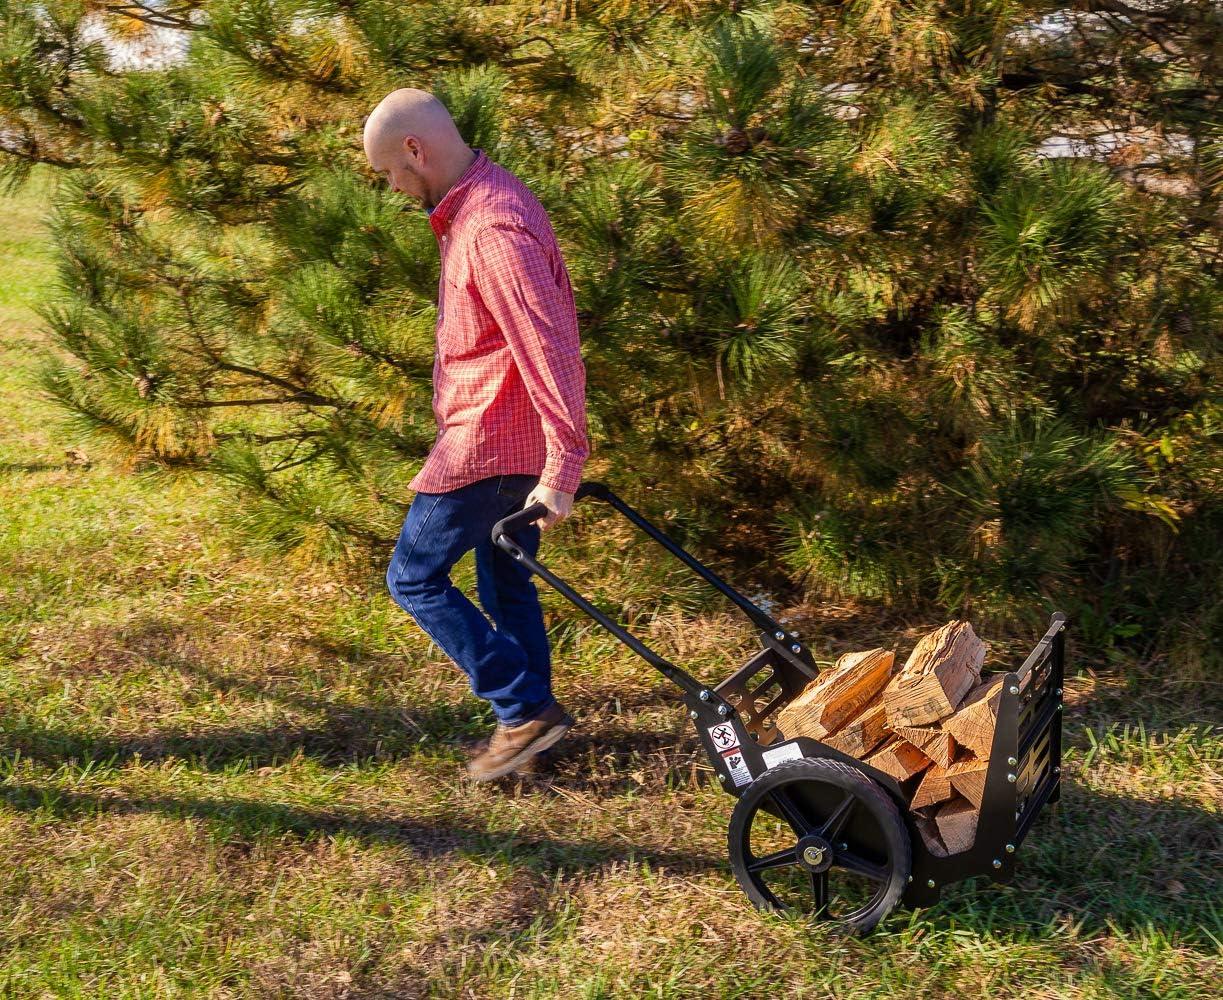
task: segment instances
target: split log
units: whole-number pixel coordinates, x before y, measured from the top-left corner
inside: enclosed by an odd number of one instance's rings
[[[891,727],[927,725],[951,715],[958,703],[978,681],[986,649],[967,621],[953,621],[920,639],[901,671],[891,679],[884,691],[884,701]]]
[[[914,813],[914,823],[921,837],[930,853],[939,857],[945,857],[948,853],[947,849],[940,836],[936,822],[931,818],[922,813]]]
[[[866,763],[901,782],[910,778],[931,766],[931,760],[906,741],[894,738],[882,748],[866,759]]]
[[[966,798],[979,810],[982,806],[989,762],[985,760],[969,759],[955,764],[947,771],[952,788]]]
[[[964,798],[957,797],[941,805],[935,816],[935,822],[942,840],[949,854],[958,854],[971,848],[975,840],[979,811],[971,802]]]
[[[992,749],[997,712],[1000,701],[1003,680],[1001,676],[995,675],[984,680],[971,691],[953,715],[942,724],[958,743],[970,750],[981,759],[988,759]]]
[[[880,745],[890,732],[887,726],[885,708],[881,702],[876,702],[823,741],[829,746],[860,759],[864,757]]]
[[[882,648],[865,652],[849,653],[839,658],[835,665],[823,673],[778,713],[777,724],[788,737],[805,736],[822,739],[859,714],[882,690],[892,675],[895,654]]]
[[[895,729],[896,734],[916,746],[937,764],[945,768],[950,766],[955,756],[956,745],[952,736],[937,725],[928,727],[902,726]]]
[[[956,794],[951,781],[948,768],[935,764],[925,771],[910,804],[911,810],[940,803],[952,799]]]

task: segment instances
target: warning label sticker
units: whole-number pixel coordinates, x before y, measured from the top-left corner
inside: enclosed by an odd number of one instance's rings
[[[740,743],[732,725],[725,723],[713,726],[708,729],[712,741],[715,747],[720,753],[724,753],[735,748],[739,747]]]
[[[796,742],[788,742],[762,752],[762,756],[767,768],[772,768],[783,762],[788,760],[801,759],[803,755]]]
[[[733,726],[727,722],[707,728],[712,742],[719,753],[735,786],[742,786],[752,783],[753,776],[743,757],[739,739]]]
[[[726,765],[735,786],[743,786],[751,783],[753,779],[751,772],[747,765],[741,752],[737,750],[722,755],[722,759]]]

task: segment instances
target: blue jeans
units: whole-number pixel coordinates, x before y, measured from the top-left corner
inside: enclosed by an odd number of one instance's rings
[[[540,604],[530,570],[491,542],[491,529],[499,519],[524,508],[524,501],[539,480],[539,475],[506,474],[489,477],[445,493],[416,492],[409,508],[386,575],[387,586],[394,601],[411,615],[433,642],[465,672],[475,695],[489,701],[499,723],[516,726],[552,704],[550,652]],[[474,547],[479,599],[494,624],[449,580],[451,567]],[[513,532],[514,540],[534,558],[538,550],[542,530],[535,524]]]

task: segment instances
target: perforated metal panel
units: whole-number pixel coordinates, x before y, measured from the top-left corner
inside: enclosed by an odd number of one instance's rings
[[[776,714],[798,695],[811,680],[772,649],[763,649],[737,671],[714,689],[739,712],[750,735],[758,744],[766,746],[784,737],[777,728]]]

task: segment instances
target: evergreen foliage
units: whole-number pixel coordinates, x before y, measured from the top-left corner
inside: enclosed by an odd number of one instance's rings
[[[590,0],[546,4],[303,0],[183,0],[138,5],[101,0],[0,1],[0,170],[16,186],[37,161],[63,170],[53,214],[61,293],[42,313],[63,352],[47,362],[43,385],[75,419],[143,467],[211,471],[234,482],[251,535],[303,559],[369,552],[384,558],[409,500],[405,485],[433,442],[430,381],[438,254],[425,215],[367,171],[360,143],[363,116],[391,88],[426,87],[446,101],[467,141],[522,176],[549,209],[573,274],[586,355],[593,455],[589,468],[656,512],[679,508],[706,550],[735,523],[733,554],[781,570],[812,592],[963,612],[1001,624],[1063,605],[1082,618],[1093,646],[1157,639],[1187,656],[1209,650],[1220,612],[1219,350],[1223,135],[1218,122],[1220,9],[1204,0],[1089,0],[1076,6],[991,0],[866,0],[832,7],[798,2]],[[190,42],[184,58],[160,68],[116,70],[86,28],[99,23],[132,40],[154,25],[180,28]],[[1049,141],[1073,142],[1072,156],[1046,157]]]

